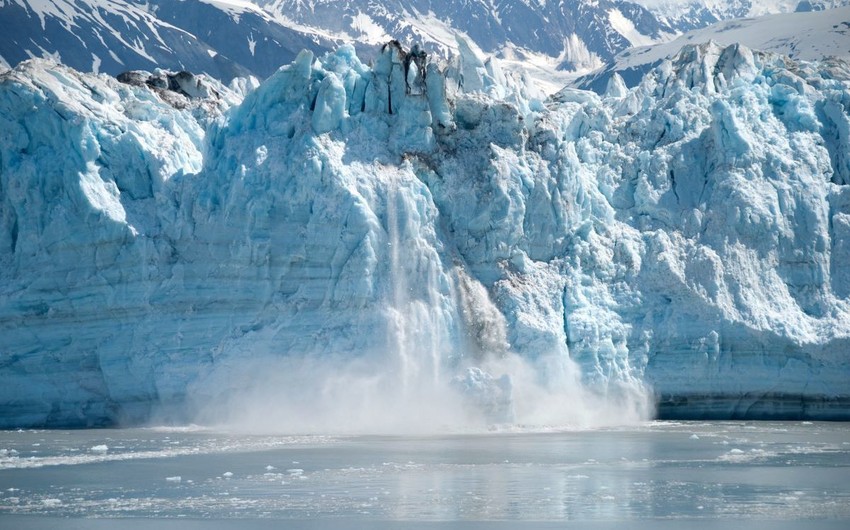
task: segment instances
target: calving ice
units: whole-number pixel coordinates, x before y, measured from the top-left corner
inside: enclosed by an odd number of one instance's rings
[[[850,70],[845,62],[798,63],[738,46],[692,45],[651,72],[631,91],[615,75],[604,97],[570,88],[546,99],[491,60],[483,61],[459,41],[460,55],[444,65],[388,43],[371,67],[361,63],[350,46],[320,58],[307,51],[258,86],[183,76],[172,90],[164,73],[129,75],[130,84],[42,61],[28,61],[0,77],[0,327],[0,424],[7,426],[99,425],[158,418],[240,421],[252,427],[297,431],[459,428],[496,422],[587,425],[646,417],[655,402],[662,414],[684,417],[847,417],[850,386]]]

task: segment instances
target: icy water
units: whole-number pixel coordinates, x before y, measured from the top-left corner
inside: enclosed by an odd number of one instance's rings
[[[0,528],[335,528],[458,527],[462,528],[573,527],[591,528],[728,527],[730,522],[743,520],[747,528],[850,527],[850,424],[794,422],[654,422],[635,427],[584,431],[509,432],[421,437],[335,436],[256,436],[187,429],[151,429],[0,432]]]

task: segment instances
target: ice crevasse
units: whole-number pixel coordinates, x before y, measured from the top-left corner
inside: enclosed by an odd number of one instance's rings
[[[850,67],[842,62],[799,63],[737,46],[689,45],[629,91],[615,76],[604,96],[568,88],[547,99],[468,50],[446,65],[390,43],[371,67],[360,63],[350,46],[318,59],[307,51],[258,86],[243,82],[226,87],[203,76],[173,76],[139,73],[120,82],[36,59],[0,76],[0,426],[86,426],[141,421],[159,413],[191,415],[204,402],[224,401],[292,362],[356,364],[379,367],[402,393],[428,385],[473,395],[471,402],[509,422],[511,393],[521,394],[506,358],[522,359],[541,388],[578,385],[593,395],[615,400],[648,390],[661,415],[683,417],[848,417],[850,413]],[[278,398],[306,399],[298,390]]]

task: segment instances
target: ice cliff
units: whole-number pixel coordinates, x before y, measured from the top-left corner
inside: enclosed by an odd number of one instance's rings
[[[220,402],[262,380],[284,387],[295,382],[269,376],[270,370],[303,374],[288,361],[339,364],[366,359],[370,377],[388,376],[406,390],[444,380],[449,391],[473,394],[507,421],[521,414],[509,402],[522,392],[508,359],[522,359],[541,388],[577,387],[608,400],[630,399],[649,388],[664,415],[704,417],[849,417],[850,405],[850,70],[844,62],[800,63],[737,46],[691,45],[628,90],[614,78],[605,97],[568,88],[546,100],[470,52],[446,66],[390,43],[373,66],[365,66],[347,46],[318,60],[307,51],[258,86],[224,86],[200,76],[137,72],[122,79],[82,74],[50,62],[30,61],[0,75],[0,426],[95,425],[142,420],[159,411],[197,411],[204,402]],[[310,401],[354,380],[341,379],[308,396],[283,391],[277,398]]]

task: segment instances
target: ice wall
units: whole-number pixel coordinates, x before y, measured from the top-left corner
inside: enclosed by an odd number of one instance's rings
[[[315,373],[293,368],[292,358],[308,364],[370,373],[376,387],[405,403],[439,402],[439,392],[473,393],[471,401],[504,420],[534,408],[527,402],[560,396],[549,408],[582,408],[589,397],[638,409],[645,384],[661,399],[662,413],[683,416],[847,415],[850,377],[850,117],[850,77],[846,63],[799,64],[739,47],[691,46],[629,91],[617,86],[602,97],[569,88],[542,102],[520,82],[468,53],[443,66],[389,43],[372,68],[361,64],[350,47],[317,60],[307,51],[255,89],[232,90],[200,78],[191,94],[78,73],[58,65],[34,60],[0,76],[0,422],[2,426],[107,424],[145,419],[154,413],[193,413],[204,403],[224,403],[261,382],[286,391],[260,399],[313,402],[349,384],[350,378],[309,390],[296,386]],[[533,393],[519,386],[519,371],[536,386]],[[510,397],[526,402],[509,411]]]

